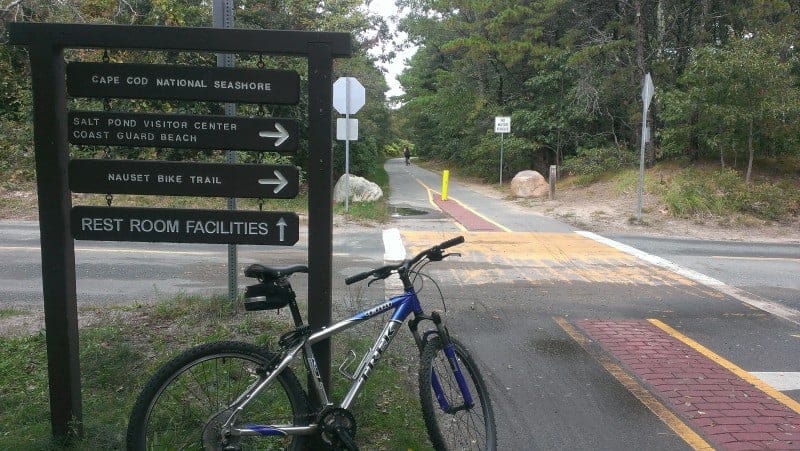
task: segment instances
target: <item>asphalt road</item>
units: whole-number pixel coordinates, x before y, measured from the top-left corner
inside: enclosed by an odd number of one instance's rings
[[[766,243],[694,240],[671,238],[660,238],[626,235],[608,235],[609,238],[634,247],[645,252],[665,258],[683,267],[692,269],[729,285],[800,311],[800,244],[788,243]]]
[[[660,418],[645,398],[611,371],[606,360],[615,361],[594,340],[582,340],[574,332],[583,321],[658,320],[681,332],[749,373],[800,373],[800,326],[786,317],[766,312],[715,286],[689,278],[668,265],[659,265],[580,234],[571,226],[531,213],[492,194],[451,182],[448,195],[474,213],[496,224],[502,232],[471,232],[433,206],[431,199],[441,188],[441,176],[413,165],[406,167],[400,159],[387,162],[391,186],[390,202],[399,215],[383,227],[371,228],[351,223],[337,225],[334,238],[334,311],[349,310],[363,299],[392,294],[396,286],[345,287],[342,278],[384,263],[383,229],[397,229],[408,253],[460,234],[468,240],[457,249],[463,256],[427,267],[445,295],[450,331],[466,343],[484,370],[495,407],[501,449],[627,449],[670,450],[691,449],[693,445],[673,422]],[[79,303],[150,301],[180,293],[226,292],[226,246],[131,243],[76,242]],[[711,243],[618,236],[610,238],[729,286],[791,312],[798,307],[798,247],[740,243]],[[2,222],[0,230],[0,305],[38,305],[41,301],[38,229],[34,223]],[[239,247],[239,265],[255,262],[282,264],[305,262],[308,230],[302,229],[299,245],[291,247]],[[435,309],[441,303],[429,284],[420,296]],[[795,401],[800,400],[800,390],[791,387],[781,392]],[[305,291],[301,276],[292,280],[301,299]]]

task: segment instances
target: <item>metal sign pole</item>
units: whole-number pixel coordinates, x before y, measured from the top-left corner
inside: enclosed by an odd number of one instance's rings
[[[234,23],[233,0],[214,0],[213,7],[213,27],[220,28],[230,29],[234,27]],[[228,252],[228,296],[231,303],[235,302],[238,297],[238,258],[237,247],[234,243],[227,246]],[[229,53],[221,53],[217,55],[217,67],[234,67],[234,55]],[[232,103],[226,103],[223,108],[226,116],[236,116],[236,104]],[[236,163],[237,159],[236,151],[229,149],[226,153],[226,159],[227,163],[232,164]],[[231,197],[227,199],[227,209],[231,211],[237,210],[236,197]]]
[[[643,198],[644,169],[645,157],[645,148],[648,137],[647,120],[649,105],[654,93],[654,87],[650,73],[647,73],[644,79],[643,88],[641,95],[643,103],[641,138],[640,153],[639,178],[637,192],[638,197],[635,217],[637,221],[641,221]]]
[[[345,119],[346,123],[345,136],[345,142],[346,146],[345,151],[345,212],[349,212],[349,159],[350,153],[349,149],[350,143],[350,89],[350,77],[347,77],[345,83],[345,100],[346,110]]]
[[[503,165],[504,143],[504,133],[500,133],[501,139],[500,163],[500,168],[499,184],[502,185],[503,171]]]

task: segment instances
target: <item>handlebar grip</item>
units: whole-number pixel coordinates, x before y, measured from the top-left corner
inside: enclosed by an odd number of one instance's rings
[[[345,284],[348,285],[358,282],[364,279],[365,279],[371,275],[372,271],[362,273],[351,276],[345,279]]]
[[[466,241],[465,240],[463,236],[458,236],[458,237],[448,240],[440,244],[438,247],[443,250],[448,248],[462,243]]]

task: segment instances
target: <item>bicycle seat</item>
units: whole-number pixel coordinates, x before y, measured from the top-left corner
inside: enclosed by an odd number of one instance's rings
[[[304,265],[295,265],[283,267],[269,267],[259,264],[252,264],[246,268],[244,272],[245,276],[251,278],[256,278],[263,281],[273,280],[288,276],[294,273],[300,272],[303,273],[308,273],[308,267]]]

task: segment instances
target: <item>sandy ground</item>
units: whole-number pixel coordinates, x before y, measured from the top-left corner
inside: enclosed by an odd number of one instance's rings
[[[655,196],[645,195],[643,199],[641,221],[636,221],[636,215],[638,196],[634,193],[617,193],[611,185],[600,182],[588,187],[574,187],[557,190],[554,201],[546,198],[528,199],[517,199],[512,196],[509,189],[471,185],[476,190],[489,190],[519,205],[546,216],[554,218],[585,230],[603,234],[634,234],[671,237],[692,238],[706,240],[773,242],[800,243],[800,217],[784,223],[769,222],[746,216],[720,217],[713,216],[684,218],[677,218],[670,215],[665,205]]]

